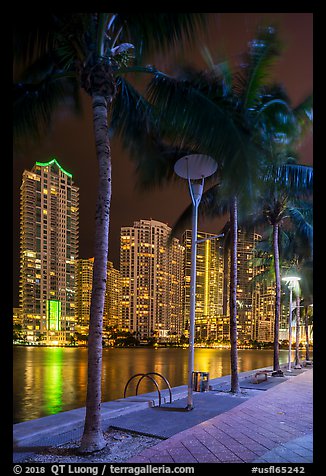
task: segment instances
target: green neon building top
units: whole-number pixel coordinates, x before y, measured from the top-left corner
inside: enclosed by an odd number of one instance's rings
[[[48,301],[47,299],[47,312],[48,326],[48,330],[53,330],[58,331],[62,329],[60,329],[61,309],[61,302],[58,300],[53,299],[49,299]]]
[[[72,178],[72,174],[63,169],[56,159],[57,158],[54,158],[49,161],[44,163],[40,162],[36,162],[36,165],[41,166],[45,166],[52,165],[54,162],[59,168],[59,169],[69,177]]]

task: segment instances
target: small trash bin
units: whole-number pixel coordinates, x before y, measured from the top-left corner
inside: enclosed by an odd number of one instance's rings
[[[209,374],[208,372],[204,372],[194,371],[192,375],[192,385],[193,391],[202,392],[208,391],[209,389]]]

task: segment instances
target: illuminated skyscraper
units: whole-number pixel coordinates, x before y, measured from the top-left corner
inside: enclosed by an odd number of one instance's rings
[[[122,283],[122,325],[124,329],[136,333],[138,338],[143,339],[157,338],[161,340],[172,340],[182,332],[182,286],[183,248],[177,239],[172,239],[172,244],[168,247],[168,239],[171,229],[165,224],[151,219],[136,221],[132,227],[121,227],[120,262],[120,268]]]
[[[73,330],[75,322],[75,264],[78,257],[79,197],[79,189],[73,183],[72,175],[63,169],[55,158],[44,163],[36,162],[31,171],[24,170],[21,188],[21,238],[20,261],[20,305],[23,317],[24,328],[27,332],[27,339],[31,341],[42,339],[50,343],[64,343],[69,337],[69,333]]]
[[[76,318],[78,326],[85,327],[89,326],[92,287],[93,279],[93,272],[94,258],[87,259],[81,259],[77,260],[76,289]],[[121,328],[121,287],[120,272],[113,267],[113,263],[108,260],[107,269],[107,278],[106,291],[103,316],[103,329],[107,326],[112,326],[117,328]]]
[[[258,270],[253,265],[254,249],[257,242],[261,239],[261,235],[254,232],[245,232],[239,229],[238,234],[237,265],[237,328],[239,341],[244,341],[253,339],[255,334],[255,323],[256,315],[259,311],[261,303],[257,301],[257,295],[254,295],[255,286],[253,286],[252,281],[253,277],[257,274]],[[228,249],[226,262],[228,262],[227,278],[225,282],[224,296],[225,302],[224,312],[228,317],[230,313],[229,297],[230,291],[230,282],[229,278],[230,274],[230,252]]]
[[[22,326],[23,324],[23,322],[21,308],[17,307],[19,308],[14,307],[16,308],[13,308],[13,325],[17,325]]]
[[[93,268],[94,258],[87,259],[78,259],[76,263],[76,316],[77,326],[88,327],[89,323],[90,313],[91,298],[93,277]]]
[[[257,242],[261,239],[260,235],[254,232],[249,232],[245,233],[240,228],[238,231],[238,239],[237,262],[238,267],[237,274],[237,289],[238,331],[238,337],[239,341],[252,340],[254,332],[254,321],[253,294],[254,288],[252,284],[252,280],[255,275],[256,271],[255,267],[253,265],[253,251]]]
[[[113,267],[113,263],[109,261],[107,268],[107,275],[106,296],[104,306],[103,326],[105,329],[106,326],[113,327],[120,329],[122,324],[121,319],[122,315],[121,306],[122,289],[121,288],[121,276],[120,271]]]
[[[246,233],[239,229],[238,236],[238,281],[237,290],[238,312],[238,334],[239,340],[250,340],[253,336],[253,317],[253,293],[254,289],[252,284],[252,280],[255,275],[255,269],[253,265],[253,251],[257,242],[261,239],[261,235],[254,232],[250,232]]]
[[[274,339],[275,306],[275,283],[267,283],[266,280],[255,284],[253,295],[253,339],[262,342],[272,342]]]
[[[207,240],[197,244],[196,277],[196,299],[195,318],[196,338],[200,338],[204,339],[211,338],[216,339],[217,337],[219,319],[223,312],[223,254],[222,241],[216,238],[212,239],[206,239],[215,236],[209,233],[198,232],[197,240]],[[186,230],[182,236],[181,242],[185,248],[184,285],[184,327],[187,331],[190,311],[190,287],[191,265],[191,244],[192,234],[191,230]]]

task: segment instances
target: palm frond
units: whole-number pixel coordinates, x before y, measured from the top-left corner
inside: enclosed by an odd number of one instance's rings
[[[278,183],[282,186],[287,187],[294,192],[298,192],[302,195],[308,196],[312,194],[313,188],[313,167],[304,165],[290,164],[286,164],[277,168],[276,173],[276,179]]]
[[[210,155],[219,163],[222,168],[233,168],[236,162],[238,170],[243,165],[251,164],[250,171],[254,174],[257,170],[253,164],[253,160],[257,152],[248,132],[242,129],[235,121],[228,104],[213,101],[195,88],[189,87],[189,84],[161,74],[157,74],[150,83],[148,89],[148,99],[160,112],[158,124],[164,137],[174,146],[192,150],[194,152]],[[235,171],[233,177],[243,177],[244,170]],[[240,187],[243,181],[237,180]],[[243,161],[237,160],[240,155]]]
[[[92,14],[88,13],[44,13],[40,14],[36,12],[28,13],[28,12],[23,15],[18,15],[14,23],[13,42],[14,60],[18,63],[18,67],[26,67],[45,54],[59,49],[68,45],[73,45],[76,51],[78,50],[81,56],[85,56],[86,45],[85,43],[87,35],[91,35],[92,25]]]
[[[208,19],[207,14],[203,13],[132,13],[118,12],[118,22],[125,27],[125,37],[124,42],[129,40],[135,45],[138,61],[142,55],[146,55],[150,52],[159,50],[164,51],[171,47],[182,46],[183,40],[190,41],[196,37],[196,31],[201,28],[206,26]]]
[[[272,259],[271,259],[264,261],[263,259],[260,265],[265,267],[266,268],[262,270],[254,276],[253,276],[251,281],[250,284],[251,289],[257,289],[257,285],[262,284],[271,285],[269,286],[274,285],[275,281],[275,273]]]
[[[297,207],[293,207],[289,206],[288,208],[288,212],[290,216],[293,223],[294,223],[297,236],[297,239],[301,239],[309,248],[312,252],[313,240],[313,226],[311,222],[307,218],[304,212]]]
[[[271,192],[269,194],[278,192],[281,193],[286,191],[288,196],[311,196],[313,191],[313,167],[309,166],[292,163],[284,163],[280,165],[277,163],[267,165],[263,170],[262,180]]]
[[[204,192],[200,203],[198,211],[200,215],[204,217],[211,218],[221,217],[228,213],[230,208],[230,198],[226,197],[222,192],[220,184],[215,184]]]
[[[199,217],[205,218],[212,219],[225,216],[229,211],[230,201],[220,194],[220,185],[216,184],[209,188],[203,193],[201,201],[198,208],[198,213]],[[175,237],[184,231],[190,225],[191,221],[193,207],[191,203],[178,218],[172,228],[171,233],[171,237]],[[227,231],[221,231],[225,234]]]
[[[282,227],[280,228],[279,229],[279,253],[281,261],[287,260],[295,255],[295,253],[292,247],[292,237],[290,232]]]
[[[42,135],[47,133],[52,120],[54,111],[61,105],[68,105],[76,113],[80,112],[80,105],[79,88],[75,77],[58,71],[55,75],[51,70],[45,74],[43,69],[43,73],[38,78],[34,75],[25,74],[29,81],[14,84],[13,127],[13,134],[15,142],[24,137],[30,136],[30,139],[40,139]]]
[[[136,165],[136,187],[140,190],[147,190],[177,177],[174,173],[174,164],[181,157],[188,154],[191,151],[171,146],[167,143],[161,140],[160,134],[156,126],[155,115],[155,111],[153,107],[125,78],[120,76],[117,80],[118,92],[115,101],[115,107],[113,108],[111,122],[111,132],[121,139],[121,143],[124,149],[128,151],[130,157]]]
[[[148,99],[161,113],[159,127],[163,130],[163,134],[166,135],[173,145],[189,148],[198,151],[203,147],[202,152],[206,153],[214,151],[218,153],[215,146],[216,141],[215,136],[212,132],[215,125],[224,125],[224,130],[228,125],[230,128],[230,119],[225,117],[227,115],[204,95],[197,90],[189,86],[188,82],[178,81],[165,75],[157,74],[150,83],[148,87],[147,94]]]
[[[52,49],[56,40],[55,33],[57,30],[56,20],[53,13],[47,12],[38,13],[34,11],[26,12],[22,15],[16,15],[15,20],[13,23],[13,52],[14,60],[19,62],[24,66],[37,58]]]
[[[190,87],[196,90],[205,96],[205,97],[214,102],[223,98],[229,100],[229,96],[228,95],[230,90],[225,83],[225,78],[222,71],[219,69],[219,65],[208,70],[201,70],[199,71],[193,67],[184,67],[177,77],[179,83],[183,85],[184,88]]]
[[[269,227],[264,229],[264,233],[263,234],[262,239],[256,242],[255,246],[254,251],[258,255],[262,255],[266,254],[268,255],[272,254],[272,229]]]
[[[108,22],[110,18],[110,14],[108,13],[99,13],[98,15],[97,28],[97,53],[100,57],[104,55],[105,47],[105,43],[106,33]]]
[[[242,105],[242,109],[245,111],[249,110],[256,105],[261,89],[268,79],[270,73],[270,69],[279,55],[281,50],[279,41],[276,30],[273,26],[263,27],[258,29],[256,36],[250,43],[248,54],[244,55],[244,61],[242,72],[236,75],[235,90],[241,99]]]
[[[297,121],[300,127],[300,138],[306,135],[308,131],[312,130],[313,120],[313,95],[311,94],[304,99],[293,111]]]
[[[292,110],[287,101],[276,97],[272,97],[267,101],[266,101],[253,112],[255,126],[265,135],[266,139],[271,138],[273,142],[278,143],[287,144],[291,142],[297,133],[297,125]]]

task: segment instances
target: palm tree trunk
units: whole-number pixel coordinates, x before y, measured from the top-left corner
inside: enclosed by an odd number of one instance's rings
[[[111,194],[111,153],[108,135],[107,110],[107,101],[103,96],[95,94],[92,96],[94,128],[99,174],[99,181],[97,202],[96,206],[93,281],[91,301],[88,346],[88,371],[85,424],[81,444],[80,451],[87,453],[100,450],[106,445],[101,426],[101,388],[102,366],[102,334],[103,314],[107,276],[108,244]]]
[[[306,361],[310,361],[309,342],[309,329],[308,312],[308,308],[309,307],[305,306],[305,316],[304,320],[305,326],[306,346]]]
[[[301,368],[300,358],[299,353],[300,330],[300,297],[301,296],[297,295],[296,300],[296,335],[295,354],[295,367]]]
[[[237,252],[238,230],[237,205],[237,197],[234,197],[231,204],[230,211],[231,244],[230,284],[230,333],[231,355],[231,393],[239,393],[240,391],[238,372],[238,362],[237,339],[237,304],[236,300],[237,294]]]
[[[279,226],[277,223],[273,225],[273,248],[274,258],[275,280],[275,310],[274,333],[274,346],[273,367],[274,375],[278,375],[282,376],[283,374],[280,367],[279,360],[279,326],[281,310],[281,282],[280,275],[279,252]]]

